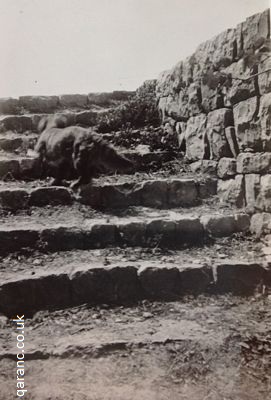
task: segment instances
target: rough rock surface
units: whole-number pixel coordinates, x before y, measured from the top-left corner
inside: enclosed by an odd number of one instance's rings
[[[254,173],[258,173],[262,174],[269,173],[271,172],[271,152],[267,153],[240,153],[237,158],[237,173],[248,174]]]
[[[253,97],[239,103],[235,106],[233,110],[234,114],[234,121],[236,130],[236,134],[239,147],[240,151],[245,151],[248,147],[254,151],[261,151],[262,149],[261,131],[260,126],[258,115],[259,111],[259,101],[260,101],[258,97]]]
[[[218,190],[218,195],[222,203],[229,204],[233,204],[238,207],[241,208],[245,206],[245,201],[244,180],[244,176],[242,175],[236,175],[234,179],[220,180],[218,180],[218,185],[217,192]]]
[[[225,128],[232,125],[233,119],[232,111],[228,109],[224,109],[214,110],[208,114],[207,123],[206,129],[210,152],[210,158],[218,160],[223,157],[230,157],[231,153],[225,134]]]
[[[72,107],[79,108],[83,108],[87,105],[88,97],[87,95],[81,94],[65,94],[59,96],[59,102],[61,106],[69,108],[74,108]]]
[[[53,111],[57,108],[59,100],[57,96],[22,96],[20,97],[19,98],[19,102],[20,106],[31,112],[34,112],[49,113]]]
[[[236,173],[236,160],[233,158],[221,158],[218,163],[217,173],[218,177],[222,179],[229,178],[235,175]]]

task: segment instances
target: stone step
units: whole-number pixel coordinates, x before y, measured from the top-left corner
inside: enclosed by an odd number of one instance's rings
[[[0,114],[17,114],[21,115],[22,112],[30,112],[45,113],[60,112],[63,110],[81,110],[82,112],[86,112],[93,108],[104,110],[105,109],[120,104],[124,101],[126,101],[135,95],[135,92],[129,91],[114,91],[112,92],[81,94],[70,94],[46,96],[21,96],[18,98],[0,98]]]
[[[167,264],[172,266],[191,266],[210,265],[231,259],[239,260],[239,262],[262,262],[268,264],[267,257],[265,253],[265,245],[261,242],[256,242],[248,235],[239,233],[229,237],[216,238],[212,242],[208,242],[203,244],[184,247],[180,249],[162,249],[158,247],[153,248],[147,247],[114,247],[99,249],[86,250],[82,251],[78,249],[52,253],[50,252],[36,251],[32,253],[26,252],[19,255],[9,255],[1,258],[0,282],[4,282],[18,276],[29,276],[58,271],[67,272],[83,265],[93,266],[102,264],[106,266],[120,264],[122,265],[131,264],[138,267],[147,262],[156,267]]]
[[[26,154],[28,150],[29,149],[33,149],[35,145],[38,138],[38,135],[34,133],[24,134],[19,134],[11,132],[9,132],[5,134],[0,134],[0,151],[9,152],[14,152],[18,154]]]
[[[31,180],[39,178],[41,174],[40,167],[36,159],[30,156],[24,155],[18,155],[6,152],[0,152],[0,179],[22,179]],[[176,157],[176,153],[165,151],[158,151],[141,153],[135,150],[129,151],[121,151],[122,154],[134,162],[133,172],[156,170],[162,167],[164,163],[172,160]]]
[[[11,215],[1,218],[0,237],[0,250],[2,254],[10,253],[27,249],[42,249],[48,251],[59,251],[75,249],[90,249],[121,246],[133,246],[172,248],[181,248],[185,245],[199,244],[213,237],[229,236],[236,232],[247,232],[250,224],[250,218],[247,214],[240,212],[218,213],[214,208],[210,208],[208,212],[206,207],[195,209],[189,213],[185,209],[176,211],[156,210],[140,208],[132,208],[115,214],[109,213],[98,213],[88,208],[82,209],[69,206],[61,206],[53,208],[37,209],[30,213]]]
[[[100,264],[65,266],[56,271],[56,269],[37,272],[34,276],[26,272],[21,275],[17,275],[1,283],[0,288],[0,312],[10,317],[17,314],[31,315],[37,311],[44,309],[56,309],[86,304],[123,304],[132,303],[143,299],[160,300],[176,299],[182,296],[190,294],[197,295],[201,293],[230,293],[246,295],[253,294],[256,290],[262,290],[264,286],[271,287],[271,270],[266,268],[259,262],[242,262],[234,260],[226,260],[206,265],[186,265],[159,264],[141,260],[139,268],[137,263],[130,262],[125,264],[121,262],[107,266]]]
[[[70,204],[76,200],[97,209],[118,208],[133,206],[139,206],[163,208],[182,207],[191,207],[200,204],[204,198],[216,195],[217,179],[206,178],[199,181],[194,179],[184,178],[142,180],[138,174],[134,182],[128,177],[127,181],[123,183],[111,182],[113,183],[103,183],[101,179],[82,189],[78,197],[71,189],[65,187],[47,186],[41,186],[42,182],[38,182],[24,183],[19,186],[15,183],[11,186],[8,184],[0,184],[0,208],[14,211],[27,208],[32,206],[59,205]]]
[[[8,131],[12,131],[19,134],[27,132],[38,132],[38,126],[41,118],[49,116],[54,114],[37,113],[33,114],[9,115],[0,115],[0,132],[4,133]],[[79,124],[83,126],[90,127],[96,125],[99,115],[101,115],[101,111],[97,110],[83,110],[85,111],[73,112],[60,112],[56,115],[63,115],[68,118],[69,125],[74,125]]]

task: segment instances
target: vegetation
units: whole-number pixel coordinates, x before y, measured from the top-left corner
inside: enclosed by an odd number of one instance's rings
[[[136,94],[128,100],[113,109],[109,110],[106,115],[102,115],[98,125],[98,131],[102,133],[123,129],[134,128],[138,128],[149,125],[150,126],[160,126],[160,120],[156,100],[155,92],[156,80],[151,80],[145,82],[136,92]]]

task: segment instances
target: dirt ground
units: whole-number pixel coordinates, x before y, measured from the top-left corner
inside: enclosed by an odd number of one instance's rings
[[[85,306],[51,312],[40,312],[25,322],[25,342],[28,355],[25,364],[26,371],[25,380],[28,392],[25,398],[35,400],[164,400],[168,399],[173,400],[266,400],[270,399],[271,379],[271,299],[258,294],[249,299],[230,296],[187,298],[182,302],[160,303],[144,301],[133,307],[123,307],[111,308],[106,305],[99,307],[91,307]],[[1,331],[0,337],[1,349],[0,374],[1,400],[10,400],[15,398],[15,387],[16,365],[14,358],[16,337],[14,323],[1,317],[0,321]]]

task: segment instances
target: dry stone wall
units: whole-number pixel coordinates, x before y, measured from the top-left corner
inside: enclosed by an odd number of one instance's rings
[[[170,70],[162,73],[158,79],[156,92],[160,116],[164,125],[170,125],[177,134],[180,147],[185,153],[193,168],[198,168],[201,164],[205,169],[208,162],[213,169],[215,162],[218,179],[218,191],[221,201],[240,207],[245,207],[254,214],[253,219],[252,230],[257,233],[271,228],[271,220],[268,216],[271,211],[271,67],[270,34],[270,9],[250,17],[233,29],[229,29],[210,40],[201,44],[191,56],[180,62]]]

